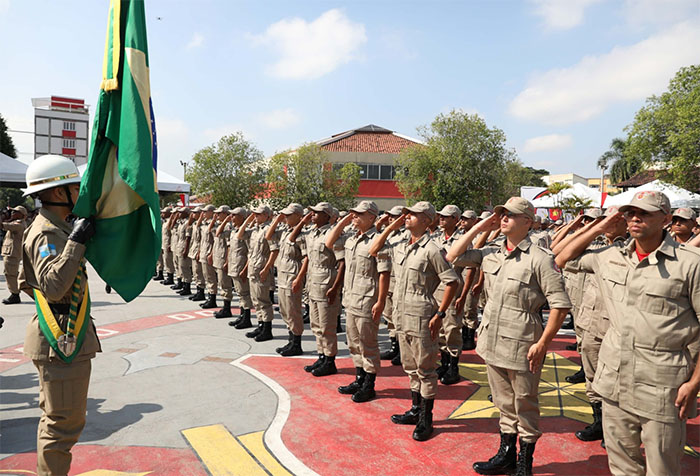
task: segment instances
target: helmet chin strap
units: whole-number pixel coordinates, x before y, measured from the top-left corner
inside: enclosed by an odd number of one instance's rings
[[[62,187],[65,192],[68,202],[57,202],[51,201],[41,200],[42,204],[56,206],[68,207],[72,211],[75,205],[72,199],[71,193],[69,188],[66,184]]]

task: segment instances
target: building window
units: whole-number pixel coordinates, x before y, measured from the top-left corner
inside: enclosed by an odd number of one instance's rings
[[[379,171],[380,167],[379,165],[369,164],[368,166],[367,175],[366,179],[374,180],[378,180],[379,178]]]
[[[76,148],[75,141],[74,139],[63,139],[63,148],[74,149]]]
[[[380,180],[393,180],[394,178],[395,170],[394,172],[394,167],[390,165],[382,165],[380,169]]]
[[[395,180],[396,171],[394,166],[392,165],[366,164],[358,163],[360,179],[365,180]],[[336,171],[340,170],[346,163],[334,163],[332,168]]]
[[[74,131],[76,130],[76,127],[75,122],[69,121],[64,121],[63,124],[63,130],[67,130]]]

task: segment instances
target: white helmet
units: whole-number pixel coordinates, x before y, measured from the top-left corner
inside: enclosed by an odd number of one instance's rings
[[[44,155],[39,157],[30,164],[26,171],[26,182],[28,187],[24,190],[24,196],[32,195],[41,191],[60,186],[76,183],[80,183],[81,179],[79,172],[74,162],[67,158],[59,155]]]

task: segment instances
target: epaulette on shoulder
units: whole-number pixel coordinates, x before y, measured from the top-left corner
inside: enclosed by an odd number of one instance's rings
[[[684,244],[682,244],[678,246],[678,250],[682,250],[683,252],[687,252],[700,258],[700,248],[690,245]]]

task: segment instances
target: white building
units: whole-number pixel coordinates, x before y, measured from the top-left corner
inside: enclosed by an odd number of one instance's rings
[[[35,140],[34,152],[35,158],[47,154],[58,154],[71,158],[78,166],[87,163],[88,153],[89,110],[84,100],[54,96],[48,98],[32,98],[35,114],[34,128]]]

